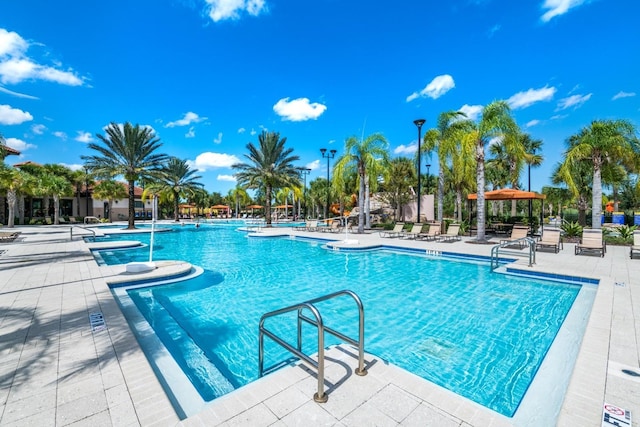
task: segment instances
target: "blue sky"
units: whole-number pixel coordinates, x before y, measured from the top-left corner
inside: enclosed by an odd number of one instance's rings
[[[300,165],[313,169],[307,181],[326,176],[327,164],[320,154],[320,148],[335,149],[342,155],[345,138],[380,132],[388,138],[393,155],[413,156],[418,142],[413,119],[426,118],[425,130],[435,125],[439,112],[461,109],[474,119],[483,105],[497,99],[507,99],[521,128],[543,142],[544,165],[532,171],[532,190],[549,184],[549,174],[562,155],[565,139],[595,119],[624,118],[640,125],[640,3],[636,0],[453,0],[449,1],[273,0],[114,0],[109,2],[22,0],[3,3],[0,18],[0,130],[9,145],[21,151],[21,158],[7,157],[7,164],[28,161],[81,166],[81,156],[91,154],[86,145],[111,122],[129,122],[152,126],[161,139],[164,153],[188,160],[199,169],[206,189],[226,194],[235,185],[230,164],[243,159],[247,142],[255,142],[261,129],[279,132],[301,158]],[[435,159],[422,161],[431,163],[430,174],[438,173]]]

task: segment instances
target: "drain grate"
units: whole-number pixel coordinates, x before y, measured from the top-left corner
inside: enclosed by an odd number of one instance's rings
[[[89,318],[92,332],[94,332],[101,331],[106,329],[106,325],[103,314],[100,312],[89,313]]]

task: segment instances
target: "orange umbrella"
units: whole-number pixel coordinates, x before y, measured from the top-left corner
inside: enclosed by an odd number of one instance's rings
[[[246,209],[259,209],[264,207],[260,205],[259,205],[249,205],[244,208]]]
[[[212,208],[210,209],[223,210],[221,209],[228,210],[229,208],[229,207],[225,205],[215,205],[210,207]]]

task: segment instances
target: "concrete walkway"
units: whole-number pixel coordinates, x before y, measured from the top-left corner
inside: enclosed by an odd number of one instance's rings
[[[365,377],[351,376],[355,364],[350,347],[334,347],[327,353],[333,364],[327,368],[329,403],[317,404],[311,399],[317,379],[301,366],[286,368],[212,402],[200,413],[180,421],[107,286],[109,282],[130,281],[132,277],[122,266],[98,267],[86,243],[77,237],[70,241],[69,227],[17,227],[23,233],[17,241],[0,244],[0,425],[92,425],[277,425],[422,425],[447,426],[526,425],[526,420],[509,419],[368,355],[369,374]],[[536,266],[528,267],[522,259],[515,263],[522,269],[600,279],[595,302],[557,425],[600,426],[604,401],[632,411],[635,427],[640,419],[640,379],[622,372],[626,370],[640,373],[640,314],[640,260],[629,260],[628,248],[609,246],[605,257],[575,256],[572,244],[567,244],[559,254],[538,252]],[[470,244],[465,242],[441,243],[379,238],[377,234],[354,235],[296,232],[287,233],[345,240],[350,247],[383,244],[489,256],[491,246]],[[186,267],[183,262],[166,262],[152,274],[172,275]],[[91,329],[90,314],[101,313],[107,327]],[[283,230],[267,230],[260,234],[279,233]]]

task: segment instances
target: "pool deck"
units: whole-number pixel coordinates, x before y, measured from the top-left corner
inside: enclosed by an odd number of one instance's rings
[[[68,226],[15,227],[23,234],[14,242],[0,242],[0,426],[114,425],[253,426],[333,425],[344,426],[386,425],[481,426],[536,425],[533,419],[507,418],[367,354],[368,376],[352,375],[357,362],[349,346],[332,347],[327,353],[326,383],[329,401],[320,405],[312,400],[317,383],[316,375],[299,365],[284,368],[206,405],[200,412],[181,421],[142,351],[107,284],[159,276],[173,276],[189,266],[181,262],[160,262],[152,273],[128,274],[123,266],[98,266],[85,242],[77,235],[71,240]],[[628,247],[608,246],[605,257],[574,255],[574,244],[566,243],[561,253],[538,252],[535,266],[529,268],[524,257],[515,262],[520,269],[600,279],[597,294],[557,424],[561,426],[600,426],[604,402],[632,411],[635,426],[640,425],[640,378],[623,374],[624,369],[640,373],[640,259],[630,260]],[[337,240],[336,246],[350,249],[381,245],[489,256],[492,245],[469,244],[466,236],[459,242],[435,242],[382,238],[376,233],[353,235],[301,232],[274,228],[261,230],[260,236],[285,234]],[[89,315],[100,312],[107,326],[92,329]]]

